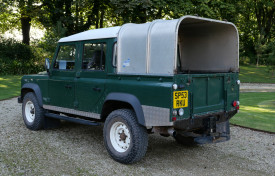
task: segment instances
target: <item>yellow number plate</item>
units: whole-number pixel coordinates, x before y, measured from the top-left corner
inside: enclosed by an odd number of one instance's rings
[[[188,92],[187,90],[185,91],[175,91],[173,94],[173,107],[174,109],[179,108],[188,107]]]

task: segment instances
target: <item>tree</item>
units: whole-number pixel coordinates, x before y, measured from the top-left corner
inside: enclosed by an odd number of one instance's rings
[[[0,0],[0,11],[1,9],[0,18],[0,31],[3,32],[14,29],[21,29],[23,37],[23,39],[22,43],[29,45],[30,41],[30,30],[31,24],[36,22],[32,22],[33,19],[36,18],[38,13],[39,13],[40,5],[41,4],[39,0],[17,0],[13,1],[5,0]]]
[[[22,34],[23,38],[22,43],[29,45],[30,43],[30,33],[31,21],[33,16],[32,13],[33,1],[31,0],[26,1],[24,0],[19,0],[19,4],[18,6],[20,14],[20,18],[21,24]]]
[[[275,23],[275,1],[273,0],[254,0],[254,4],[255,14],[257,21],[257,27],[259,34],[256,42],[260,44],[258,45],[256,45],[257,59],[257,65],[258,67],[260,57],[259,57],[262,53],[263,52],[262,50],[263,46],[267,44],[271,37],[271,33],[270,32],[272,27]]]
[[[147,16],[148,8],[152,8],[153,10],[152,3],[152,2],[148,0],[110,0],[112,7],[114,10],[114,14],[118,14],[115,16],[120,19],[120,25],[123,23],[131,23],[129,22],[136,23],[144,23],[148,21]]]
[[[0,31],[1,33],[5,33],[6,31],[11,30],[19,27],[17,26],[20,26],[20,23],[18,23],[18,16],[15,12],[14,14],[12,7],[14,7],[15,3],[7,0],[0,0]]]
[[[272,38],[274,38],[274,32],[275,16],[275,0],[249,0],[237,3],[237,12],[239,19],[237,21],[237,25],[240,30],[240,37],[241,45],[243,45],[244,55],[249,55],[255,58],[254,62],[258,65],[264,62],[260,59],[265,57],[263,57],[266,47]]]
[[[267,64],[268,68],[272,73],[273,78],[275,75],[275,41],[271,42],[270,42],[267,48]]]
[[[82,31],[87,30],[92,26],[96,28],[103,28],[105,10],[109,7],[108,6],[109,0],[51,0],[42,0],[42,7],[40,15],[39,20],[43,25],[46,29],[50,30],[52,27],[56,26],[59,21],[66,30],[67,30],[66,35],[71,35]]]
[[[93,24],[97,28],[101,27],[102,29],[104,22],[104,17],[105,11],[108,7],[109,0],[14,0],[16,1],[1,0],[0,11],[1,9],[0,20],[0,30],[4,32],[12,27],[6,24],[10,23],[22,30],[23,39],[22,43],[29,45],[30,43],[30,29],[33,24],[42,24],[47,30],[51,30],[54,26],[55,28],[59,22],[66,30],[66,35],[70,35],[89,29]]]

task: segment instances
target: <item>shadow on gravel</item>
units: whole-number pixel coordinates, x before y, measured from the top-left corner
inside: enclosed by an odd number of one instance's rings
[[[190,156],[190,151],[194,152],[203,146],[197,145],[185,145],[179,144],[171,137],[163,137],[157,134],[149,134],[149,138],[147,151],[146,155],[144,159],[134,165],[138,166],[142,166],[147,165],[144,163],[148,163],[156,162],[156,160],[163,162],[171,162],[172,159],[175,163],[175,156],[182,156],[178,159],[182,161],[182,158],[188,159]],[[75,139],[79,142],[86,142],[86,145],[91,145],[91,148],[96,147],[93,145],[97,145],[96,149],[97,148],[101,148],[100,149],[105,151],[103,135],[103,125],[99,126],[89,126],[77,124],[69,122],[62,121],[62,124],[60,128],[45,130],[49,132],[54,130],[59,135],[69,143],[74,143]],[[101,155],[104,159],[108,155],[107,151],[105,152],[97,152],[97,155]],[[188,153],[188,155],[181,155],[184,153]]]

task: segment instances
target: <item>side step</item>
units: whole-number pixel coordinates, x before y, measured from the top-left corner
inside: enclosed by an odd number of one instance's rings
[[[102,124],[100,123],[94,122],[87,120],[76,118],[69,117],[67,116],[63,116],[51,113],[46,113],[45,116],[51,118],[63,120],[72,122],[80,124],[88,125],[93,126],[99,126]]]

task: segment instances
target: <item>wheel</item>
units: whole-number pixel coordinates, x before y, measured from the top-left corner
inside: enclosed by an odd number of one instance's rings
[[[175,139],[177,143],[182,144],[180,145],[192,146],[196,145],[196,142],[195,142],[193,137],[186,137],[179,134],[177,134],[174,136],[174,140]]]
[[[145,154],[147,150],[148,142],[148,138],[147,129],[143,126],[139,125],[135,114],[132,110],[126,109],[120,109],[116,110],[109,114],[105,122],[103,131],[105,147],[112,158],[117,161],[124,164],[128,164],[136,162],[140,160]]]
[[[24,122],[27,128],[31,130],[39,130],[43,128],[44,120],[44,112],[43,108],[39,106],[38,101],[34,93],[30,92],[24,96],[22,108],[22,113]]]

